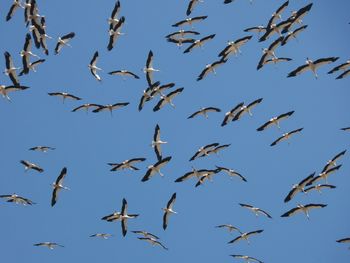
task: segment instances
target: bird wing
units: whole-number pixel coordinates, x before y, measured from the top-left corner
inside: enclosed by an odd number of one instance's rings
[[[296,208],[293,208],[282,215],[280,216],[283,217],[287,217],[291,216],[296,213],[302,210],[298,207],[294,207]]]
[[[348,76],[349,74],[350,76],[350,69],[345,71],[340,75],[335,79],[341,79]]]
[[[189,16],[193,10],[195,6],[198,2],[198,0],[190,0],[190,1],[187,8],[186,13],[187,16]]]
[[[289,73],[287,77],[294,77],[304,72],[309,69],[310,69],[309,65],[307,64],[300,66],[294,70]]]
[[[96,51],[93,56],[93,57],[90,62],[91,67],[92,66],[95,66],[97,62],[97,60],[99,56],[99,55],[98,51]]]
[[[67,169],[65,166],[61,171],[59,175],[56,180],[56,184],[58,184],[58,185],[63,183],[63,180],[64,178],[67,174]]]
[[[284,135],[283,135],[275,140],[275,141],[270,144],[270,146],[274,146],[275,145],[281,141],[286,138],[286,134]]]
[[[163,97],[162,100],[161,98],[153,109],[154,113],[155,112],[159,110],[165,105],[167,104],[167,102]]]
[[[327,57],[329,58],[324,58],[318,59],[315,61],[314,62],[315,67],[317,68],[323,65],[324,65],[335,62],[335,61],[339,59],[339,57]]]
[[[168,223],[169,213],[166,211],[165,210],[163,217],[163,229],[165,230],[167,227]]]
[[[120,1],[118,0],[115,4],[115,5],[113,9],[110,17],[113,19],[117,16],[118,16],[118,14],[120,11]]]
[[[53,189],[51,201],[51,205],[52,207],[56,204],[58,196],[58,192],[62,189],[60,188],[56,187]]]
[[[173,209],[172,208],[175,202],[176,198],[176,193],[173,193],[173,194],[167,204],[167,208],[169,209]]]
[[[285,198],[284,201],[286,203],[290,201],[299,191],[300,193],[300,190],[299,189],[295,187],[295,188],[292,189]]]
[[[122,232],[123,236],[125,236],[127,232],[127,219],[125,218],[124,217],[121,221]]]

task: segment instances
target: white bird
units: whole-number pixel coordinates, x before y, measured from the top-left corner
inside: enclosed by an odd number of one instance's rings
[[[138,237],[139,240],[143,240],[148,242],[152,244],[153,246],[156,245],[161,246],[163,249],[168,250],[168,248],[166,247],[159,241],[158,240],[151,237]]]
[[[297,184],[294,184],[292,187],[292,188],[288,194],[285,198],[284,201],[285,203],[290,201],[296,194],[300,192],[304,192],[305,194],[305,187],[313,178],[315,174],[315,172],[305,178]]]
[[[252,115],[252,111],[251,113],[252,108],[253,108],[262,102],[263,98],[261,98],[254,100],[254,101],[247,105],[244,105],[240,107],[238,112],[237,112],[232,120],[233,121],[239,120],[242,116],[243,114],[247,112],[251,117]]]
[[[343,151],[335,155],[332,159],[328,160],[326,164],[322,170],[322,172],[324,172],[337,165],[337,161],[343,156],[345,155],[346,151],[346,150]]]
[[[100,105],[95,109],[91,112],[97,113],[100,112],[104,110],[106,110],[110,111],[111,116],[113,116],[113,110],[115,110],[126,106],[129,105],[129,102],[124,102],[120,103],[110,104],[104,105]]]
[[[327,206],[328,205],[322,204],[310,204],[304,205],[298,204],[297,207],[294,208],[288,211],[282,215],[280,216],[283,217],[288,217],[293,215],[298,212],[304,212],[304,213],[307,217],[309,220],[309,210],[315,208],[323,208]]]
[[[11,92],[18,91],[22,91],[27,89],[30,87],[24,86],[10,86],[0,85],[0,94],[1,94],[4,99],[5,97],[8,101],[12,101],[11,100],[8,94]]]
[[[138,76],[134,73],[130,71],[124,69],[122,70],[117,70],[109,72],[108,74],[113,75],[119,75],[123,76],[123,79],[125,80],[124,76],[125,77],[127,76],[132,77],[136,79],[139,79],[139,76]]]
[[[241,175],[241,174],[236,171],[232,169],[227,168],[218,166],[215,167],[218,169],[220,170],[218,171],[223,171],[227,173],[231,178],[234,177],[239,177],[242,181],[247,182],[246,178]]]
[[[55,150],[55,149],[54,147],[46,146],[34,146],[36,147],[32,147],[28,150],[35,151],[40,151],[45,153],[50,150]]]
[[[238,104],[228,112],[226,112],[223,122],[222,121],[221,126],[225,126],[226,125],[233,120],[238,111],[240,111],[240,109],[244,104],[244,102],[242,102]]]
[[[324,179],[327,184],[328,182],[328,176],[333,173],[340,169],[342,165],[338,165],[336,166],[335,166],[327,170],[321,172],[318,176],[314,177],[311,181],[306,184],[306,186],[312,185],[314,183],[322,179]]]
[[[18,77],[16,71],[16,70],[20,68],[14,66],[13,60],[9,52],[5,51],[7,52],[4,53],[5,59],[6,68],[4,72],[11,80],[14,86],[20,86]]]
[[[159,175],[161,176],[165,176],[161,173],[160,169],[166,165],[171,159],[173,157],[169,156],[159,161],[153,165],[148,166],[148,169],[146,173],[142,179],[141,181],[143,182],[148,181],[151,177],[157,173],[161,174]]]
[[[304,128],[300,128],[295,130],[294,130],[283,134],[282,136],[278,138],[273,142],[269,145],[272,146],[274,146],[280,142],[284,140],[288,140],[291,136],[297,133],[300,133],[303,129]]]
[[[9,195],[0,195],[0,198],[4,198],[7,199],[6,202],[12,202],[17,204],[30,205],[35,204],[34,202],[29,199],[22,197],[14,193],[15,194]]]
[[[238,231],[239,233],[243,233],[239,230],[240,229],[236,227],[231,224],[224,224],[215,226],[217,228],[223,228],[228,229],[226,230],[230,232],[230,233],[234,231]]]
[[[109,239],[107,238],[114,236],[112,234],[104,233],[97,233],[89,236],[92,237],[97,237],[105,239]]]
[[[215,70],[218,66],[222,65],[227,62],[227,59],[223,58],[221,58],[221,59],[212,63],[206,65],[204,69],[202,71],[197,78],[197,81],[201,80],[205,77],[211,72],[214,72],[212,73],[216,74],[216,70]]]
[[[102,69],[96,66],[99,55],[98,51],[97,50],[94,54],[94,55],[88,66],[88,67],[90,70],[93,76],[99,81],[101,81],[101,77],[97,74],[97,70],[102,70]]]
[[[153,82],[153,72],[158,72],[161,70],[153,68],[153,54],[152,50],[150,50],[147,58],[145,67],[144,67],[143,71],[146,75],[146,78],[149,86],[152,86]]]
[[[21,160],[20,163],[24,165],[25,169],[25,171],[32,169],[37,171],[41,173],[44,172],[44,169],[43,169],[39,166],[38,165],[25,160]]]
[[[75,37],[75,33],[73,32],[71,32],[63,36],[58,38],[58,41],[55,48],[55,54],[58,54],[62,48],[63,46],[67,46],[71,47],[71,46],[68,42]]]
[[[218,108],[214,107],[204,107],[206,108],[201,108],[197,111],[190,115],[187,119],[190,119],[195,117],[196,116],[203,115],[207,120],[208,118],[208,112],[220,112],[222,111]]]
[[[272,42],[268,48],[264,48],[263,50],[263,54],[258,64],[257,69],[258,70],[262,68],[266,63],[267,60],[271,57],[277,59],[278,59],[275,53],[276,48],[280,45],[283,39],[283,37],[280,37],[273,42]]]
[[[240,47],[248,42],[252,37],[253,36],[245,36],[245,37],[238,39],[234,41],[228,41],[227,46],[220,52],[218,56],[221,57],[219,56],[226,58],[232,53],[236,55],[241,53]]]
[[[20,7],[20,8],[24,8],[24,7],[21,2],[21,0],[13,0],[13,3],[10,8],[8,12],[6,17],[6,21],[9,21],[12,17],[17,9]]]
[[[215,36],[215,34],[213,34],[208,36],[207,36],[200,39],[196,40],[186,49],[185,49],[183,53],[188,53],[194,49],[194,48],[198,47],[202,47],[204,44],[206,42],[214,38]]]
[[[127,232],[127,220],[130,219],[138,217],[138,214],[127,214],[127,209],[128,205],[126,200],[127,199],[123,198],[122,205],[122,207],[121,211],[120,216],[122,231],[123,236],[125,236]]]
[[[82,99],[81,98],[74,95],[70,94],[66,92],[51,92],[47,94],[50,96],[54,96],[61,97],[62,99],[63,104],[67,98],[77,101]]]
[[[114,171],[126,169],[135,170],[139,170],[139,168],[135,167],[134,164],[140,162],[142,162],[146,160],[146,158],[132,158],[134,159],[129,159],[124,161],[120,163],[107,163],[112,167],[110,171]]]
[[[191,157],[189,161],[192,161],[198,158],[203,156],[207,156],[209,155],[209,151],[212,150],[220,144],[218,143],[213,143],[211,144],[210,144],[200,147],[195,154]]]
[[[113,48],[115,43],[119,36],[126,34],[121,32],[120,31],[125,21],[125,17],[124,16],[119,19],[118,23],[116,23],[114,27],[109,30],[109,42],[107,48],[108,51],[111,51]]]
[[[64,247],[64,246],[54,242],[43,242],[39,243],[33,245],[35,246],[45,246],[52,250],[53,249],[56,247]]]
[[[162,154],[161,145],[167,143],[166,141],[162,141],[160,138],[160,128],[158,124],[157,124],[155,128],[153,139],[151,146],[154,148],[158,161],[161,161],[162,159]]]
[[[195,6],[199,3],[201,3],[204,1],[202,0],[190,0],[186,11],[186,15],[189,16],[193,10]]]
[[[291,32],[288,32],[287,37],[286,35],[282,41],[281,46],[284,46],[288,41],[292,39],[292,38],[297,39],[297,35],[299,34],[307,28],[307,25],[303,25],[305,26],[302,26],[298,28]]]
[[[258,214],[260,213],[266,216],[271,219],[273,218],[265,211],[257,207],[251,206],[253,205],[245,204],[240,203],[239,205],[242,207],[246,208],[250,210],[255,213],[256,216],[260,215]]]
[[[182,87],[173,91],[166,95],[161,95],[161,99],[159,101],[153,109],[154,113],[155,112],[159,110],[167,104],[170,104],[174,109],[175,107],[175,106],[172,101],[174,97],[175,97],[181,93],[185,89]]]
[[[239,236],[232,240],[227,243],[230,244],[231,244],[240,240],[244,240],[243,239],[247,241],[249,245],[250,241],[249,243],[249,237],[252,235],[258,234],[263,232],[263,230],[257,230],[255,231],[247,232],[243,233]]]
[[[196,16],[198,17],[188,18],[187,18],[176,23],[171,26],[176,27],[178,27],[186,25],[189,25],[193,27],[193,23],[205,20],[208,17],[206,16]]]
[[[276,125],[280,130],[280,124],[279,126],[280,121],[289,117],[295,112],[293,111],[289,111],[291,112],[284,113],[279,115],[275,117],[273,117],[268,121],[258,128],[257,127],[257,131],[262,131],[269,127],[273,125]]]
[[[178,213],[173,210],[173,206],[175,202],[176,198],[176,193],[174,193],[171,197],[167,204],[168,205],[164,208],[162,208],[164,212],[163,219],[163,229],[165,230],[167,228],[169,217],[171,214],[175,214]]]

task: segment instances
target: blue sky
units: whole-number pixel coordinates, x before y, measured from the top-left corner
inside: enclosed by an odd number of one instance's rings
[[[12,102],[1,99],[2,127],[0,194],[16,193],[37,202],[32,206],[22,206],[1,201],[1,257],[4,262],[57,262],[76,260],[90,262],[113,260],[134,262],[146,259],[153,262],[211,261],[232,262],[231,254],[246,254],[267,262],[321,262],[344,261],[349,258],[348,245],[335,243],[337,239],[350,236],[348,203],[350,176],[348,152],[340,161],[343,165],[337,173],[330,175],[328,182],[338,187],[321,193],[300,194],[287,204],[282,201],[293,185],[314,171],[320,173],[326,162],[336,154],[349,148],[349,133],[339,129],[350,126],[349,109],[349,79],[335,80],[336,75],[326,75],[327,71],[349,59],[349,3],[345,1],[317,1],[303,21],[309,26],[297,39],[276,50],[277,56],[291,57],[291,62],[264,66],[260,71],[255,70],[263,51],[272,40],[259,43],[256,34],[242,49],[242,54],[231,58],[213,74],[197,82],[197,77],[206,64],[213,62],[228,40],[234,40],[250,34],[242,31],[248,27],[266,24],[271,15],[284,1],[257,1],[239,0],[225,6],[221,1],[206,1],[197,6],[191,16],[207,15],[208,19],[194,25],[201,37],[216,33],[213,40],[187,54],[163,38],[177,29],[170,25],[185,18],[188,1],[121,1],[121,14],[127,18],[122,30],[126,35],[120,37],[112,51],[107,52],[108,36],[107,20],[116,1],[37,1],[40,12],[46,16],[48,34],[55,39],[47,40],[51,54],[47,57],[33,46],[33,52],[46,59],[45,63],[38,66],[37,71],[21,78],[21,84],[31,87],[26,91],[10,94]],[[162,70],[153,76],[162,83],[175,82],[176,88],[184,87],[184,92],[174,99],[175,110],[168,105],[158,112],[153,112],[154,101],[147,104],[140,113],[137,108],[143,90],[148,87],[143,70],[149,49],[154,52],[154,67]],[[3,20],[0,24],[2,55],[6,50],[12,54],[16,67],[21,65],[20,53],[28,29],[24,26],[22,10],[18,10],[8,23],[4,20],[12,1],[1,1],[0,8]],[[141,214],[138,218],[129,221],[129,230],[146,230],[159,236],[168,251],[139,240],[130,232],[122,238],[120,222],[108,223],[99,219],[115,210],[120,211],[123,197],[128,200],[128,212]],[[175,179],[190,171],[192,167],[212,169],[217,165],[233,168],[247,178],[247,183],[222,174],[194,189],[195,179],[175,184]],[[65,91],[83,98],[82,103],[106,104],[120,102],[131,102],[128,106],[113,113],[70,112],[81,103],[68,100],[63,104],[59,98],[49,97],[47,92]],[[157,161],[151,145],[155,124],[160,126],[162,139],[168,142],[163,148],[164,156],[172,156],[170,163],[163,169],[164,179],[157,175],[147,182],[140,182],[148,167]],[[317,81],[309,71],[295,78],[286,78],[288,73],[304,63],[306,57],[317,58],[339,56],[337,63],[319,68]],[[253,110],[253,114],[221,128],[224,114],[240,102],[248,103],[259,98],[264,100]],[[245,241],[227,245],[236,235],[214,227],[220,224],[232,224],[246,231],[265,229],[262,234],[252,237],[249,246]],[[191,164],[188,160],[199,147],[214,142],[232,145],[219,154],[196,160]],[[279,216],[299,203],[325,203],[328,207],[311,211],[309,221],[302,213],[286,219]],[[140,171],[109,172],[108,162],[118,162],[135,157],[146,157],[146,162],[139,164]],[[69,170],[64,182],[72,191],[62,191],[54,208],[50,206],[52,184],[64,166]],[[167,231],[162,230],[162,209],[175,191],[178,197],[173,209],[179,213],[171,217]],[[258,133],[257,128],[272,117],[292,110],[296,112],[281,124],[281,131],[273,127]],[[57,57],[52,53],[58,37],[73,31],[77,34],[71,42],[72,48],[64,47]],[[96,50],[100,53],[98,64],[102,69],[100,84],[93,78],[87,66]],[[268,145],[283,133],[304,126],[302,133],[274,147]],[[187,120],[188,116],[201,107],[216,106],[223,112]],[[238,203],[252,204],[268,211],[274,219],[255,215],[240,207]],[[106,72],[126,68],[141,76],[140,80],[118,78]],[[20,162],[23,158],[43,166],[45,173],[25,172]],[[291,0],[282,18],[287,18],[292,10],[297,10],[311,2],[301,0]],[[51,240],[66,246],[52,251],[32,244]],[[27,151],[35,145],[51,145],[57,149],[47,153]],[[107,240],[88,238],[96,232],[112,233],[113,237]],[[2,73],[1,84],[10,85],[10,80]]]

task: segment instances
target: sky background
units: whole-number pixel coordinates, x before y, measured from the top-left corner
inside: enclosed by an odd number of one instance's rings
[[[330,175],[328,182],[338,187],[321,193],[299,194],[286,205],[283,200],[293,186],[312,172],[320,173],[326,162],[338,153],[349,148],[349,133],[339,129],[350,126],[349,79],[335,80],[336,75],[325,74],[333,67],[349,59],[349,1],[315,1],[310,13],[302,20],[309,27],[294,40],[276,50],[276,55],[293,58],[290,62],[264,66],[260,71],[255,70],[264,48],[277,36],[259,44],[257,34],[242,49],[242,55],[233,56],[213,74],[197,82],[197,77],[206,64],[213,62],[229,40],[233,40],[252,34],[242,31],[246,28],[267,23],[271,15],[284,1],[238,0],[231,4],[207,0],[196,7],[191,16],[208,15],[207,19],[193,26],[203,36],[217,34],[213,40],[187,54],[182,54],[184,49],[166,41],[165,36],[177,30],[171,25],[185,18],[188,1],[180,0],[121,1],[121,13],[126,19],[121,35],[112,51],[106,51],[109,38],[107,20],[115,4],[115,0],[95,1],[37,1],[40,13],[46,16],[48,34],[54,38],[48,41],[50,53],[47,57],[33,46],[32,51],[47,60],[34,73],[21,77],[20,82],[31,89],[10,94],[12,102],[0,99],[1,125],[1,147],[0,194],[16,193],[38,203],[29,207],[0,201],[1,225],[0,244],[2,262],[42,262],[83,261],[87,263],[100,261],[155,262],[224,262],[241,261],[230,258],[230,254],[250,255],[266,262],[319,262],[348,261],[350,251],[347,244],[337,244],[335,240],[350,236],[350,170],[348,152],[339,163],[344,164],[337,173]],[[149,49],[154,53],[154,67],[160,69],[153,77],[163,83],[176,82],[175,88],[184,87],[184,92],[174,99],[175,109],[168,105],[156,113],[151,111],[157,100],[147,103],[141,113],[136,109],[143,91],[148,86],[143,71]],[[20,55],[28,29],[24,25],[23,10],[17,10],[10,22],[4,22],[12,0],[0,2],[1,53],[10,52],[17,67],[21,65]],[[179,184],[173,181],[192,169],[213,169],[217,165],[233,168],[247,178],[247,183],[222,173],[214,177],[213,181],[196,188],[194,178]],[[156,124],[160,126],[162,139],[168,142],[163,148],[163,156],[172,156],[172,160],[162,170],[164,178],[156,175],[147,182],[140,182],[148,167],[157,161],[151,145]],[[318,80],[309,71],[295,78],[286,78],[288,73],[304,63],[306,57],[317,58],[339,56],[338,62],[320,68]],[[120,210],[123,197],[128,200],[128,212],[140,214],[139,218],[128,221],[128,235],[122,238],[120,222],[102,222],[101,217]],[[221,127],[224,114],[240,102],[248,103],[263,97],[263,102],[253,109],[253,116],[244,115],[240,120]],[[107,112],[96,113],[80,111],[72,113],[72,109],[83,103],[109,104],[117,102],[130,102],[129,106],[113,112],[113,117]],[[244,241],[226,244],[238,235],[214,227],[220,224],[232,224],[245,232],[262,229],[264,233],[252,237],[249,245]],[[202,146],[214,142],[232,145],[217,156],[213,155],[190,162],[189,158]],[[64,182],[72,191],[61,191],[55,208],[50,206],[52,185],[64,166],[69,170]],[[288,218],[279,217],[299,203],[325,203],[328,207],[310,211],[310,221],[301,213]],[[148,158],[138,165],[139,171],[110,172],[107,162],[120,162],[137,157]],[[146,230],[160,237],[168,251],[141,241],[129,230]],[[293,117],[282,122],[280,131],[274,126],[260,133],[255,130],[272,117],[293,110]],[[179,213],[171,216],[166,232],[162,228],[162,209],[175,191],[178,195],[173,209]],[[71,42],[72,48],[64,47],[58,56],[53,54],[57,38],[72,31],[77,34]],[[101,53],[97,65],[102,68],[101,83],[95,80],[87,67],[95,51]],[[283,142],[273,147],[268,145],[284,133],[304,126],[303,132],[291,138],[290,144]],[[210,114],[208,120],[202,116],[189,120],[188,116],[202,107],[217,106],[223,112]],[[108,75],[109,70],[130,69],[140,76],[140,80],[122,78]],[[257,216],[237,204],[248,203],[268,211],[274,219]],[[47,96],[48,92],[69,92],[84,99],[78,102]],[[25,172],[19,160],[27,160],[38,164],[45,170],[42,174],[32,171]],[[292,10],[297,10],[311,2],[302,0],[291,0],[282,17],[287,18]],[[43,241],[58,242],[66,247],[53,250],[32,246]],[[48,153],[32,152],[27,149],[38,145],[48,145],[57,149]],[[89,238],[98,231],[115,235],[108,240]],[[11,85],[9,78],[1,73],[0,84]]]

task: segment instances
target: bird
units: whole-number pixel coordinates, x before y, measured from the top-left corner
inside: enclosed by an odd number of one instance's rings
[[[272,42],[268,48],[264,48],[263,50],[263,54],[258,64],[257,69],[258,70],[262,68],[266,63],[267,60],[271,57],[278,59],[275,54],[275,52],[276,48],[280,45],[283,39],[283,37],[280,37],[273,42]]]
[[[207,107],[205,108],[201,108],[197,111],[190,115],[187,119],[190,119],[200,115],[203,115],[207,120],[208,118],[208,112],[220,112],[222,111],[218,108],[214,107]]]
[[[62,97],[62,101],[64,104],[64,102],[67,98],[72,99],[77,101],[82,99],[81,98],[74,95],[70,94],[66,92],[51,92],[47,94],[50,96],[55,96]]]
[[[293,11],[292,14],[286,21],[289,22],[287,26],[282,30],[282,34],[284,34],[288,32],[290,28],[291,27],[296,23],[300,24],[302,23],[302,19],[311,9],[313,5],[313,3],[311,3],[307,5],[306,6],[301,8],[297,11]]]
[[[155,128],[153,139],[151,146],[153,147],[157,157],[158,161],[161,161],[162,159],[162,154],[161,145],[167,143],[166,141],[162,141],[160,138],[160,128],[158,124],[157,124]]]
[[[336,72],[340,70],[343,70],[344,72],[347,71],[347,70],[350,66],[350,60],[347,60],[347,61],[335,67],[328,72],[326,73],[329,74],[334,74],[332,73]]]
[[[8,101],[12,101],[11,100],[8,94],[11,92],[18,91],[22,91],[27,89],[30,87],[24,86],[15,86],[11,85],[11,86],[0,85],[0,94],[1,94],[4,99],[5,97]]]
[[[61,171],[55,182],[52,184],[53,188],[52,196],[51,201],[51,205],[52,207],[56,204],[58,196],[59,191],[62,189],[69,190],[69,188],[64,186],[63,185],[63,181],[65,177],[67,174],[67,169],[65,166]]]
[[[59,53],[63,46],[67,46],[71,47],[71,46],[68,42],[75,37],[75,33],[73,32],[71,32],[63,36],[58,38],[58,41],[56,45],[55,50],[54,49],[56,56]]]
[[[315,190],[319,192],[321,195],[321,189],[325,188],[332,189],[336,188],[336,186],[328,184],[318,184],[316,185],[315,185],[305,189],[304,192],[307,193],[313,190]]]
[[[213,35],[209,35],[202,38],[194,41],[187,49],[185,49],[183,53],[188,53],[194,49],[194,48],[198,47],[202,47],[204,44],[206,42],[214,38],[215,36],[215,34],[211,34]]]
[[[216,166],[217,169],[219,169],[219,171],[223,171],[228,174],[231,178],[234,177],[239,177],[242,181],[247,182],[246,178],[241,175],[241,174],[236,171],[232,169],[226,168],[227,167]]]
[[[252,37],[251,34],[250,36],[246,36],[241,38],[234,41],[228,41],[227,45],[218,55],[219,57],[223,57],[226,58],[233,53],[234,54],[237,56],[238,53],[241,53],[240,47],[247,43]]]
[[[19,80],[17,75],[16,70],[20,68],[18,68],[14,66],[13,60],[9,52],[5,51],[7,52],[4,53],[5,59],[6,68],[4,72],[9,77],[12,82],[14,86],[20,86]]]
[[[212,149],[207,152],[208,155],[214,153],[218,155],[218,151],[219,152],[224,149],[229,147],[231,144],[226,144],[222,145],[219,145]],[[201,157],[203,157],[202,155]]]
[[[205,20],[208,17],[206,16],[196,16],[198,17],[187,18],[178,22],[173,24],[172,27],[178,27],[186,25],[194,26],[192,24],[195,22],[197,22]]]
[[[148,181],[151,177],[157,173],[161,174],[159,175],[161,176],[165,176],[161,173],[160,169],[166,165],[171,159],[173,157],[169,156],[167,157],[166,157],[161,160],[156,162],[155,164],[148,166],[148,169],[146,173],[142,179],[141,181],[143,182]]]
[[[263,65],[268,64],[276,64],[280,62],[287,62],[292,60],[291,58],[283,57],[276,57],[278,58],[273,57],[269,59],[268,59],[263,62]]]
[[[169,83],[161,85],[159,81],[158,81],[154,83],[153,84],[151,87],[150,97],[153,98],[158,95],[163,96],[165,90],[167,90],[174,87],[175,85],[175,83]]]
[[[205,77],[211,72],[213,72],[215,75],[216,73],[215,69],[219,66],[222,65],[227,62],[227,59],[223,58],[221,58],[221,59],[212,63],[206,65],[204,69],[202,71],[197,78],[197,81],[201,80]]]
[[[30,205],[35,204],[34,202],[27,198],[25,198],[14,193],[15,194],[7,195],[0,195],[0,198],[5,198],[7,199],[6,202],[12,202],[17,204]]]
[[[284,10],[288,7],[289,1],[284,2],[273,14],[272,14],[270,19],[266,27],[267,28],[271,28],[271,25],[278,19],[282,19],[281,12],[282,14]]]
[[[160,82],[158,81],[154,83],[145,90],[143,90],[143,94],[141,98],[138,106],[138,110],[141,111],[143,108],[145,103],[149,101],[154,98],[151,95],[152,91],[154,91],[154,88],[160,85]]]
[[[212,176],[218,173],[219,171],[219,169],[216,169],[212,170],[207,171],[209,172],[203,173],[202,172],[202,176],[199,178],[198,179],[196,185],[195,183],[195,187],[197,187],[203,184],[205,181],[206,180],[212,181]]]
[[[112,234],[104,233],[97,233],[89,236],[92,237],[97,237],[105,239],[109,239],[107,238],[114,236]]]
[[[350,131],[350,127],[343,127],[345,128],[341,128],[340,130],[345,131]]]
[[[89,70],[90,68],[91,73],[95,78],[96,80],[101,81],[101,77],[97,74],[97,70],[102,70],[102,69],[96,66],[99,55],[98,51],[97,50],[94,54],[92,59],[91,60],[89,65],[88,66]]]
[[[165,231],[168,225],[168,222],[170,214],[174,214],[178,213],[173,210],[173,206],[175,202],[176,198],[176,193],[173,193],[173,194],[169,200],[165,208],[162,208],[164,212],[163,219],[163,228]]]
[[[110,51],[113,49],[115,43],[119,36],[124,35],[124,33],[120,32],[121,28],[123,25],[125,21],[125,17],[124,16],[119,19],[119,20],[109,31],[109,42],[107,46],[107,50]]]
[[[206,145],[199,148],[195,154],[191,157],[189,161],[192,161],[200,157],[204,156],[208,156],[209,152],[209,151],[213,149],[219,145],[219,143],[212,143],[207,145]]]
[[[335,78],[337,79],[341,79],[346,77],[350,75],[350,69],[345,71],[337,77]]]
[[[178,38],[169,37],[168,39],[167,37],[167,41],[173,43],[175,43],[179,48],[185,43],[194,43],[195,41],[195,39],[190,38],[186,38],[182,37]]]
[[[106,110],[110,111],[111,116],[113,116],[113,115],[112,111],[126,106],[130,104],[129,102],[124,102],[120,103],[110,104],[104,105],[100,105],[95,109],[91,112],[95,113],[102,112],[100,111]]]
[[[293,130],[289,132],[285,133],[280,137],[270,144],[270,146],[274,146],[280,142],[284,140],[285,140],[289,139],[292,135],[300,132],[304,129],[303,128],[300,128]]]
[[[22,70],[19,74],[19,76],[23,75],[24,74],[28,74],[29,72],[29,67],[31,63],[30,60],[30,56],[33,56],[39,58],[37,55],[31,52],[31,37],[29,33],[26,34],[25,42],[24,46],[20,53],[20,54],[22,58],[23,69]]]
[[[292,38],[297,39],[297,35],[301,33],[303,31],[309,26],[305,25],[303,26],[302,26],[298,28],[291,32],[288,32],[286,36],[283,39],[281,43],[281,46],[284,46],[288,41],[292,39]]]
[[[64,247],[64,246],[54,242],[43,242],[39,243],[33,245],[35,246],[45,246],[52,250],[53,249],[56,247]]]
[[[234,255],[229,255],[235,258],[239,258],[244,260],[248,263],[254,261],[254,262],[263,263],[263,262],[255,258],[250,256],[244,255],[232,254]]]
[[[122,69],[124,70],[117,70],[109,72],[108,74],[113,75],[119,75],[123,76],[123,78],[127,76],[130,77],[132,77],[136,79],[139,79],[140,77],[134,73],[130,71],[126,70]]]
[[[127,220],[130,219],[135,218],[139,216],[138,214],[127,214],[127,209],[128,205],[126,200],[124,197],[122,203],[122,207],[121,211],[120,216],[122,231],[123,236],[125,236],[127,232]]]
[[[263,98],[260,98],[255,100],[254,101],[247,105],[244,105],[240,107],[238,112],[235,115],[232,120],[233,121],[239,120],[246,111],[250,116],[252,116],[251,109],[256,106],[262,102]]]
[[[175,106],[172,102],[172,99],[183,91],[185,89],[182,87],[173,91],[166,95],[161,95],[161,99],[159,101],[153,109],[154,113],[155,112],[161,109],[164,105],[169,104],[174,108],[175,108]]]
[[[226,112],[223,122],[221,124],[222,127],[226,125],[233,120],[235,116],[240,109],[244,104],[244,102],[241,102],[239,103],[233,108],[228,112]]]
[[[343,150],[343,151],[335,155],[332,159],[328,160],[326,164],[322,170],[322,172],[324,172],[337,165],[337,160],[338,160],[345,155],[346,151],[347,150]]]
[[[32,147],[28,150],[35,151],[40,151],[45,153],[49,151],[50,150],[55,150],[56,148],[48,146],[34,146],[36,147]]]
[[[39,166],[38,165],[25,160],[21,160],[20,163],[24,165],[25,171],[27,171],[31,169],[38,171],[40,173],[44,172],[44,169]]]
[[[266,216],[271,219],[273,218],[265,211],[257,207],[255,207],[251,205],[247,204],[239,203],[240,206],[248,209],[255,213],[256,216],[260,215],[258,214],[260,213]]]
[[[146,75],[146,78],[149,86],[152,86],[153,82],[153,72],[158,72],[161,70],[153,68],[153,53],[151,49],[148,54],[148,56],[146,61],[146,65],[143,70],[143,71]]]
[[[113,212],[113,213],[108,215],[101,218],[101,220],[106,220],[104,221],[112,222],[116,221],[121,220],[121,213],[119,212],[115,212],[117,211]]]
[[[262,131],[266,129],[272,125],[276,125],[280,130],[280,124],[279,126],[280,121],[289,117],[295,112],[293,111],[289,111],[289,112],[281,114],[275,117],[273,117],[268,121],[262,125],[258,128],[257,127],[257,131]]]
[[[190,30],[186,30],[180,29],[182,30],[179,30],[175,32],[171,33],[166,36],[165,37],[165,38],[170,39],[170,38],[173,39],[179,39],[176,37],[182,38],[187,35],[199,35],[200,33],[196,31]]]
[[[294,215],[296,213],[301,211],[305,213],[306,216],[309,220],[309,210],[315,208],[323,208],[327,206],[326,204],[311,204],[313,203],[304,205],[298,204],[297,207],[293,208],[282,215],[280,216],[283,217],[288,217]]]
[[[126,169],[135,170],[139,170],[139,168],[135,167],[134,164],[145,161],[147,159],[145,158],[132,158],[134,159],[129,159],[124,161],[120,163],[107,163],[112,167],[110,171],[114,171]]]
[[[210,175],[218,172],[218,170],[200,169],[198,170],[192,167],[192,171],[186,173],[182,176],[176,179],[175,182],[182,182],[189,179],[193,177],[195,177],[199,180],[201,178],[206,175]]]
[[[119,21],[119,19],[117,18],[120,12],[121,8],[120,1],[118,0],[115,4],[110,17],[108,18],[108,22],[110,26],[110,31]]]
[[[159,237],[149,232],[145,231],[137,230],[133,230],[135,231],[131,231],[131,232],[136,234],[143,235],[143,237],[148,238],[156,239],[160,239]]]
[[[316,73],[317,70],[320,66],[332,63],[338,60],[339,57],[327,57],[325,58],[318,59],[314,61],[310,60],[312,59],[307,58],[306,62],[304,65],[300,66],[294,70],[289,73],[287,77],[294,77],[308,70],[311,70],[313,73],[316,79],[318,78],[317,71]]]
[[[86,113],[88,113],[88,110],[93,107],[96,109],[97,108],[103,107],[102,106],[102,105],[90,103],[86,103],[84,104],[83,104],[73,109],[72,112],[75,112],[82,109],[85,109]]]
[[[227,243],[230,244],[231,244],[243,239],[247,241],[249,245],[249,243],[250,243],[248,238],[252,235],[259,234],[263,232],[263,230],[254,230],[256,231],[246,232],[242,233],[241,235],[232,240]]]
[[[261,25],[257,26],[251,27],[244,29],[244,32],[252,32],[260,34],[260,33],[265,32],[266,32],[266,27],[262,26],[264,25]]]
[[[31,62],[27,65],[28,69],[28,73],[31,70],[35,72],[36,72],[36,67],[40,64],[44,63],[47,60],[43,59],[40,59],[33,62]],[[22,71],[17,75],[19,76],[23,76],[21,75],[26,74],[24,69],[22,69]]]
[[[24,7],[21,2],[21,0],[13,0],[13,3],[10,8],[6,16],[6,21],[9,21],[13,16],[15,12],[19,7],[24,8]]]
[[[286,203],[290,201],[296,194],[300,192],[304,192],[305,194],[305,186],[312,180],[315,175],[315,172],[312,173],[297,184],[294,184],[292,187],[292,188],[286,197],[285,196],[284,202]]]
[[[281,21],[280,23],[276,24],[277,23],[273,23],[268,27],[266,28],[266,32],[259,38],[259,42],[261,42],[265,41],[271,37],[272,35],[276,33],[283,39],[282,33],[285,28],[289,26],[292,22],[288,20],[284,20],[286,21]]]
[[[153,246],[156,245],[161,246],[163,249],[168,250],[168,248],[166,247],[159,241],[158,240],[151,237],[138,237],[139,240],[143,240],[148,242],[152,244]]]
[[[228,230],[229,233],[230,231],[230,233],[234,231],[238,231],[239,233],[243,233],[239,230],[240,229],[236,227],[231,224],[223,224],[215,226],[215,228],[224,228]]]
[[[350,243],[350,237],[346,237],[348,238],[344,238],[337,240],[336,241],[336,242],[341,243]]]
[[[186,11],[186,15],[189,16],[193,10],[195,6],[199,3],[203,2],[203,0],[190,0]]]
[[[327,170],[323,171],[317,176],[315,177],[305,185],[308,186],[309,186],[322,179],[324,179],[327,184],[328,182],[328,176],[333,173],[340,169],[342,165],[337,165]]]

